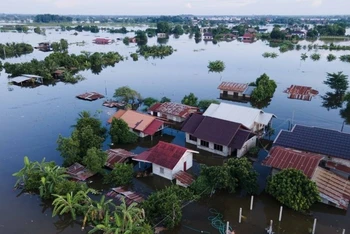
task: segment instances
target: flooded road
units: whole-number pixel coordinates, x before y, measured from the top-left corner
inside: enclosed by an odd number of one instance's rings
[[[127,85],[140,92],[143,97],[151,96],[157,98],[166,96],[179,103],[185,94],[192,92],[200,99],[217,99],[219,95],[217,87],[222,81],[249,82],[253,81],[264,72],[277,82],[278,87],[270,105],[265,110],[275,114],[278,118],[273,121],[275,132],[288,127],[289,122],[341,130],[343,120],[339,115],[339,110],[328,110],[322,107],[322,100],[320,96],[315,97],[311,102],[288,99],[283,91],[292,84],[311,86],[323,95],[329,88],[323,84],[327,72],[335,72],[342,71],[350,76],[350,65],[339,61],[327,62],[326,57],[330,52],[320,50],[321,60],[315,62],[310,59],[300,61],[300,53],[312,53],[303,50],[286,52],[275,59],[266,59],[261,56],[265,52],[280,52],[275,48],[271,48],[261,41],[251,44],[246,44],[235,41],[229,43],[223,42],[213,46],[212,42],[195,44],[194,39],[189,39],[187,34],[178,39],[170,38],[168,44],[173,46],[177,51],[164,59],[141,59],[134,63],[131,58],[104,70],[98,76],[88,71],[81,72],[87,79],[75,85],[59,83],[54,85],[31,88],[23,88],[9,85],[7,75],[2,71],[0,78],[0,187],[0,233],[63,233],[68,234],[81,233],[79,224],[75,224],[64,218],[51,218],[52,211],[50,206],[42,203],[39,197],[26,194],[17,197],[19,192],[12,189],[15,179],[10,175],[22,167],[25,154],[32,160],[41,160],[44,156],[48,160],[55,160],[59,165],[62,161],[56,149],[56,141],[59,135],[68,136],[79,112],[85,110],[93,112],[100,110],[99,118],[105,123],[114,110],[102,106],[103,100],[87,102],[76,99],[76,95],[89,91],[99,92],[111,98],[115,89],[121,86]],[[211,214],[208,209],[212,208],[224,215],[224,219],[229,221],[237,234],[254,233],[263,233],[270,220],[274,220],[274,232],[279,234],[286,233],[294,234],[307,233],[312,226],[313,218],[317,218],[317,234],[341,233],[343,228],[350,232],[350,213],[321,204],[314,205],[309,215],[300,214],[285,208],[281,224],[277,221],[280,204],[268,195],[262,194],[255,198],[253,211],[249,211],[250,197],[221,193],[216,193],[213,197],[204,199],[197,203],[192,203],[184,208],[182,225],[177,229],[167,232],[172,234],[205,232],[218,233],[212,226],[208,218]],[[90,42],[97,36],[116,38],[125,35],[101,33],[95,35],[84,31],[74,37],[73,32],[57,32],[53,30],[46,30],[47,36],[34,34],[0,33],[0,43],[11,42],[25,42],[34,46],[43,41],[57,41],[62,38],[67,39],[69,43],[83,41],[88,43],[84,46],[70,45],[69,53],[79,53],[83,51],[99,52],[117,51],[125,57],[136,50],[136,46],[126,46],[121,42],[109,45],[95,45]],[[144,178],[135,182],[135,187],[154,189],[160,188],[170,183],[160,178]],[[164,139],[179,145],[185,145],[184,134],[176,130],[166,129]],[[225,61],[226,69],[221,74],[207,73],[208,60],[218,60]],[[47,53],[36,51],[31,54],[6,60],[10,62],[24,62],[35,58],[39,60],[44,59]],[[254,165],[261,175],[260,182],[262,187],[270,169],[258,164],[266,154],[262,152],[258,161]],[[200,153],[196,158],[197,163],[219,165],[223,161]],[[134,152],[138,153],[157,143],[146,141],[141,144],[128,147]],[[238,224],[239,208],[243,208],[243,222]],[[347,51],[331,52],[338,56],[350,53]],[[156,38],[151,38],[149,44],[156,44]],[[350,132],[350,126],[344,126],[344,132]]]

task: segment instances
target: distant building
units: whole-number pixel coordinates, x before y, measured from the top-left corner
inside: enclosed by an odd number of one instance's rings
[[[206,33],[204,33],[203,36],[203,40],[208,41],[214,40],[213,39],[213,34],[208,32]]]
[[[111,43],[111,39],[105,38],[95,38],[97,39],[93,39],[93,43],[98,44],[107,44]]]
[[[167,38],[168,37],[167,33],[157,33],[157,38]]]
[[[249,86],[248,84],[242,83],[228,82],[224,81],[217,87],[220,91],[220,97],[221,99],[230,100],[238,100],[236,101],[243,100],[241,101],[249,100],[253,91],[256,87],[254,86]]]
[[[178,103],[170,102],[166,102],[164,103],[156,103],[153,105],[148,109],[148,113],[154,116],[176,122],[182,122],[187,118],[188,118],[190,114],[198,112],[200,110],[196,107],[194,107]]]
[[[256,37],[254,33],[252,33],[246,32],[242,37],[242,41],[244,42],[251,43],[255,41]]]
[[[302,100],[311,101],[311,99],[319,93],[317,90],[312,89],[312,87],[303,86],[295,85],[291,85],[291,86],[284,91],[284,92],[288,94],[288,98],[293,99],[297,99]]]
[[[291,30],[290,35],[295,36],[296,36],[301,39],[304,39],[306,37],[306,33],[302,31],[292,31]]]

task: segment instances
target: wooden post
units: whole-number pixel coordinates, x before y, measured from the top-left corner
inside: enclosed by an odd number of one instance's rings
[[[270,228],[269,226],[268,234],[272,234],[273,233],[272,228],[273,224],[273,220],[270,220]]]
[[[317,220],[315,217],[313,225],[312,234],[316,234],[315,233],[316,226]]]
[[[226,229],[226,234],[229,234],[229,222],[227,220]]]
[[[345,229],[343,229],[342,234],[345,234]]]
[[[241,223],[242,209],[243,208],[240,208],[239,213],[239,223]]]
[[[250,209],[251,211],[253,208],[253,204],[254,196],[251,196]]]
[[[279,220],[280,223],[282,219],[283,206],[280,206]]]

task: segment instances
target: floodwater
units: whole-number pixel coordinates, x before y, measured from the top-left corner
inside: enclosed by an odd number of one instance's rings
[[[277,131],[287,128],[290,122],[340,130],[344,121],[339,115],[339,110],[328,110],[322,107],[322,100],[320,96],[315,97],[311,102],[288,99],[283,91],[292,84],[311,86],[322,94],[330,90],[323,83],[327,72],[335,72],[342,71],[346,74],[350,74],[350,65],[339,61],[327,62],[326,57],[329,52],[320,50],[322,60],[314,62],[310,59],[300,62],[300,54],[308,51],[292,51],[281,54],[275,59],[267,59],[260,56],[265,52],[280,52],[275,48],[271,48],[261,41],[251,44],[246,44],[235,41],[228,43],[224,42],[214,45],[210,42],[201,42],[197,44],[185,34],[178,39],[171,37],[167,43],[178,50],[164,59],[142,59],[134,63],[131,58],[112,67],[106,68],[98,76],[88,71],[81,72],[87,79],[75,85],[61,83],[33,88],[24,88],[8,85],[7,75],[3,71],[0,77],[0,187],[0,233],[66,233],[81,233],[79,224],[75,224],[65,217],[51,218],[52,210],[50,206],[42,202],[38,196],[22,194],[12,189],[15,179],[10,175],[22,167],[25,154],[32,160],[40,160],[44,157],[48,160],[53,160],[60,164],[62,160],[56,150],[56,142],[58,135],[69,136],[79,112],[85,110],[93,112],[100,110],[98,117],[105,123],[114,110],[102,106],[103,100],[87,102],[76,99],[75,95],[90,91],[100,92],[111,98],[115,89],[121,86],[127,85],[141,93],[143,97],[151,96],[157,98],[166,96],[178,103],[183,96],[192,92],[201,99],[218,98],[219,94],[217,87],[222,81],[251,82],[265,72],[279,84],[271,104],[264,110],[274,113],[278,118],[273,120],[273,126]],[[249,210],[250,197],[222,193],[218,193],[197,203],[192,203],[184,208],[182,225],[176,229],[168,232],[172,234],[183,233],[218,233],[207,218],[212,215],[208,209],[213,208],[222,214],[238,234],[253,233],[265,233],[270,220],[274,220],[274,232],[293,234],[308,233],[313,224],[313,218],[317,218],[317,234],[341,233],[343,228],[350,232],[349,213],[323,204],[318,204],[313,207],[310,214],[306,215],[284,209],[282,222],[278,223],[279,203],[264,193],[255,197],[253,211]],[[59,32],[48,29],[45,36],[35,34],[1,33],[0,43],[11,42],[26,42],[34,46],[43,41],[57,41],[62,38],[67,39],[69,43],[85,41],[85,46],[70,45],[69,53],[78,53],[82,51],[100,52],[117,51],[126,57],[137,49],[134,45],[126,46],[121,42],[108,45],[97,45],[90,43],[95,36],[115,38],[125,35],[114,34],[81,32],[77,36],[71,35],[75,32]],[[127,148],[138,153],[155,144],[160,139],[185,146],[184,134],[176,130],[166,129],[163,136],[151,142],[146,140],[138,145]],[[170,183],[160,178],[155,177],[135,180],[135,189],[142,188],[146,191],[163,187]],[[207,69],[208,61],[217,59],[225,61],[226,69],[221,74],[209,73]],[[254,165],[261,175],[259,179],[262,187],[270,169],[260,165],[261,160],[266,156],[266,152],[261,152],[259,159]],[[40,60],[49,54],[36,51],[31,54],[6,60],[10,62],[24,62],[35,58]],[[222,159],[209,156],[202,153],[195,158],[197,162],[214,165],[222,163]],[[242,224],[238,223],[239,208],[243,208]],[[331,52],[337,55],[350,54],[347,51]],[[149,44],[157,44],[156,38],[151,38]],[[350,127],[345,125],[344,132],[350,132]]]

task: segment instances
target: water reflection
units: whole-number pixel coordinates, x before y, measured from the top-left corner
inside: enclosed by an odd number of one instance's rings
[[[167,44],[169,40],[169,38],[157,38],[157,43],[162,44]]]
[[[323,96],[322,97],[323,101],[322,102],[322,106],[326,108],[329,112],[330,109],[337,109],[342,107],[344,101],[343,98],[344,95],[340,93],[336,92],[328,92]]]
[[[266,99],[262,101],[258,102],[253,100],[250,100],[251,106],[255,108],[261,109],[265,108],[269,106],[271,102],[271,99],[269,98],[267,99]]]

